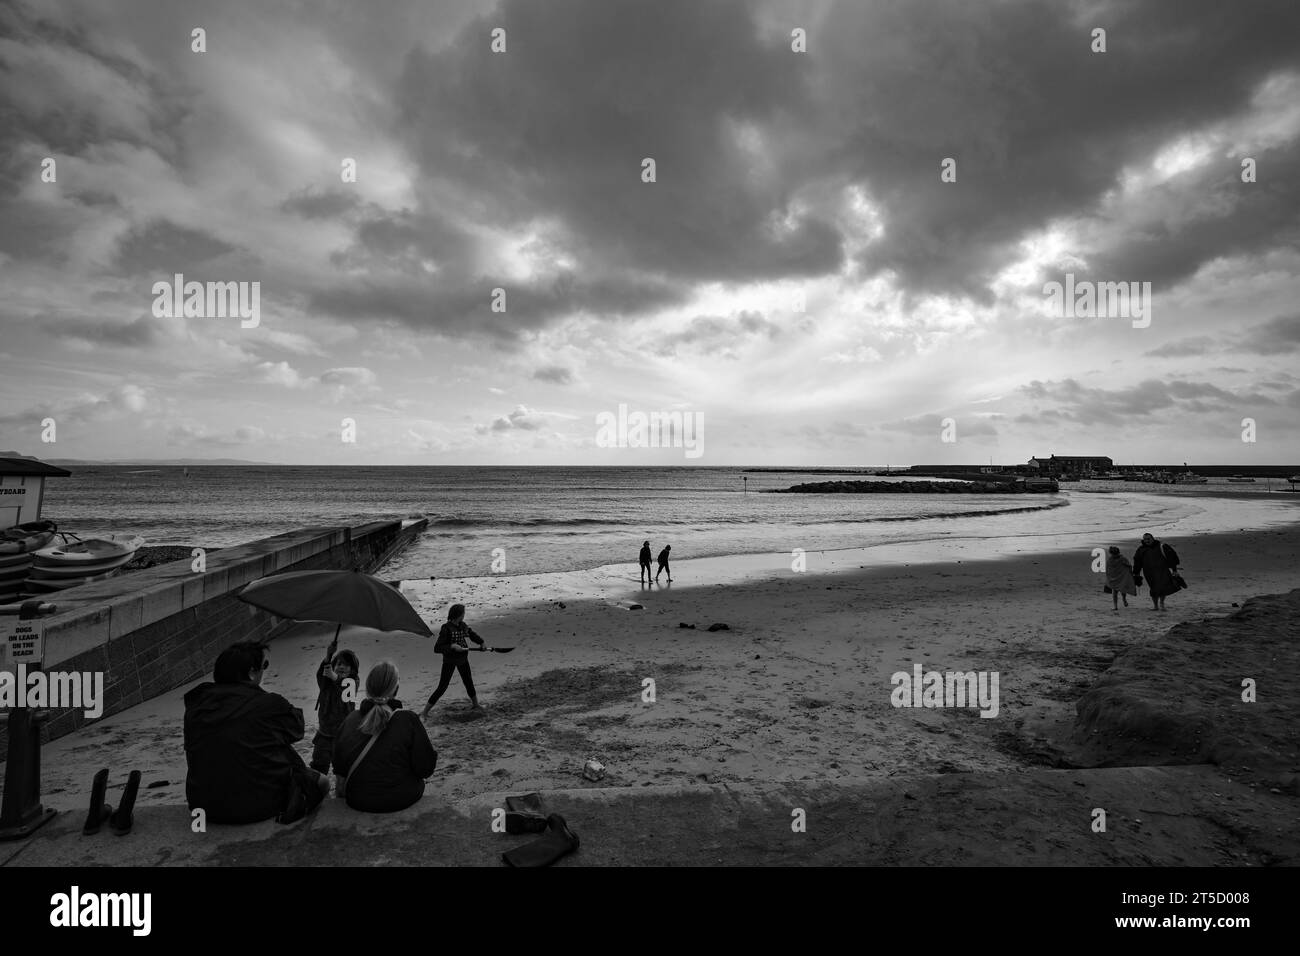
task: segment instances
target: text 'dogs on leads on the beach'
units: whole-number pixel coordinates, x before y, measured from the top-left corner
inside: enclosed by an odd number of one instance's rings
[[[891,683],[894,687],[890,699],[894,708],[980,708],[980,718],[993,718],[999,714],[999,671],[944,672],[934,671],[923,672],[922,664],[913,664],[912,672],[898,671],[891,676]]]
[[[595,443],[599,448],[682,448],[687,459],[697,459],[703,456],[703,413],[694,411],[630,411],[627,403],[620,403],[617,412],[602,411],[597,414],[595,421],[597,428]]]

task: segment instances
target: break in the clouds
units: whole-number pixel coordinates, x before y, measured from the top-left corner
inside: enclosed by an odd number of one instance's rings
[[[0,8],[0,332],[4,337],[0,444],[53,457],[171,456],[212,446],[260,460],[355,461],[337,442],[339,418],[357,419],[369,462],[606,462],[593,421],[620,406],[704,412],[711,425],[706,464],[1023,460],[1048,448],[1134,460],[1243,461],[1235,432],[1243,416],[1257,419],[1261,461],[1300,459],[1292,360],[1299,346],[1300,10],[1291,0],[1094,2],[922,0],[547,0],[315,3],[310,14],[245,0],[230,3],[20,0]],[[219,316],[153,318],[151,284],[178,276],[201,283],[259,282],[262,319],[253,329]],[[1149,328],[1110,315],[1052,315],[1041,289],[1069,273],[1086,283],[1151,283]],[[55,454],[36,445],[45,416],[66,418]],[[206,30],[206,52],[192,50],[193,28]],[[951,417],[958,441],[939,438]]]

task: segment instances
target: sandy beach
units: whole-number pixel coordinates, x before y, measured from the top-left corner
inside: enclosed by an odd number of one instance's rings
[[[1173,626],[1228,614],[1255,595],[1285,593],[1300,584],[1300,526],[1277,525],[1244,532],[1175,537],[1191,587],[1169,599],[1167,612],[1154,612],[1144,592],[1114,612],[1087,547],[1050,540],[946,541],[807,556],[809,571],[795,573],[779,554],[679,562],[672,585],[641,590],[631,565],[562,574],[408,582],[403,591],[435,628],[453,600],[469,605],[469,621],[491,644],[517,646],[511,654],[475,654],[470,658],[486,713],[472,714],[458,680],[426,722],[440,760],[422,803],[469,800],[490,792],[687,785],[776,786],[850,785],[889,776],[1008,773],[1117,764],[1079,739],[1078,704],[1120,655],[1166,639]],[[45,802],[62,810],[80,811],[94,770],[111,765],[116,786],[131,767],[144,773],[141,806],[184,803],[181,688],[45,746],[43,763]],[[891,704],[891,674],[922,670],[998,672],[1000,683],[997,715],[983,718],[976,709],[897,708]],[[429,639],[347,628],[341,644],[358,652],[364,669],[384,656],[398,663],[405,705],[418,710],[436,682],[439,660]],[[305,708],[309,726],[301,751],[309,756],[315,667],[333,628],[302,623],[274,640],[266,686]],[[1266,788],[1295,793],[1295,729],[1275,735]],[[1274,708],[1252,712],[1237,732],[1263,734],[1249,719],[1293,721],[1298,692],[1273,685]],[[1148,658],[1144,665],[1177,681],[1183,658],[1175,651]],[[1120,764],[1205,763],[1206,755],[1142,754]],[[588,757],[608,768],[599,784],[581,777]],[[1220,663],[1211,677],[1235,686],[1236,670]]]

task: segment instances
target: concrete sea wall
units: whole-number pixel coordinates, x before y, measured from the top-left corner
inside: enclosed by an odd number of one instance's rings
[[[104,717],[210,674],[218,651],[239,640],[264,638],[279,619],[235,598],[242,586],[270,574],[311,569],[376,571],[424,532],[428,521],[422,520],[376,522],[352,528],[304,528],[208,554],[205,571],[195,572],[190,561],[177,561],[52,594],[45,600],[58,606],[58,612],[44,619],[44,670],[104,673]],[[88,722],[83,709],[51,709],[41,732],[42,740],[57,739]],[[7,752],[8,741],[4,723],[0,723],[0,758]]]

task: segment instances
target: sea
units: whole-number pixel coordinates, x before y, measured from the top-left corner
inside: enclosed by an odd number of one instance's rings
[[[1207,498],[1172,494],[1105,494],[1068,484],[1060,494],[770,494],[798,483],[868,477],[860,474],[754,471],[731,467],[566,467],[142,466],[73,465],[71,478],[47,478],[42,516],[83,537],[105,533],[138,533],[151,545],[222,548],[306,526],[350,526],[381,519],[428,518],[428,533],[383,571],[394,578],[463,577],[576,570],[635,560],[643,540],[656,552],[671,544],[673,559],[738,554],[832,550],[959,537],[1082,534],[1114,527],[1119,509],[1134,526],[1157,527],[1206,508]]]

